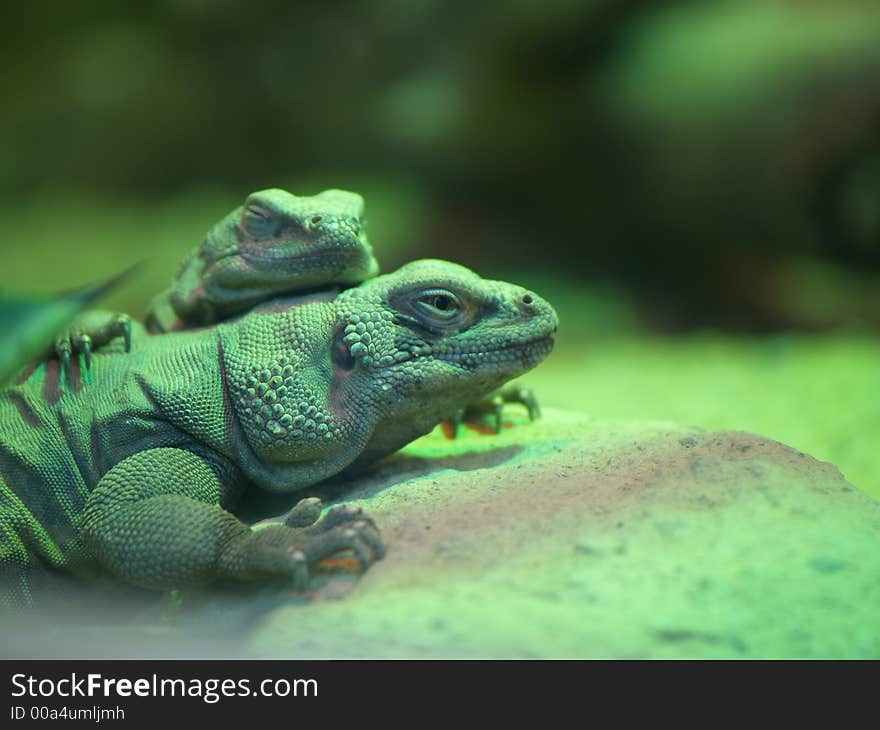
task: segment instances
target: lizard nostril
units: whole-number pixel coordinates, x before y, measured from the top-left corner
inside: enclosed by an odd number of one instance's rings
[[[315,225],[316,225],[321,222],[322,218],[321,216],[317,215],[312,217],[310,222]]]
[[[525,314],[530,315],[534,315],[536,312],[536,297],[529,292],[528,292],[519,297],[520,298],[516,301],[516,305],[519,310]]]

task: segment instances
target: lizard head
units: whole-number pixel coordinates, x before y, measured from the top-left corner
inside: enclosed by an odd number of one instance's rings
[[[245,309],[252,304],[278,294],[334,284],[353,284],[375,275],[379,269],[365,232],[364,201],[359,194],[342,190],[327,190],[313,196],[297,196],[280,189],[268,189],[250,194],[244,204],[225,217],[209,231],[202,244],[182,266],[172,286],[172,304],[183,320],[192,321],[194,311],[204,310],[207,321]]]
[[[331,353],[335,372],[333,400],[354,400],[363,389],[372,394],[373,409],[380,416],[368,451],[389,452],[433,428],[438,422],[540,363],[551,351],[558,322],[554,309],[536,294],[514,284],[483,279],[465,267],[441,260],[418,260],[398,270],[340,294],[336,302],[339,313]]]
[[[421,260],[337,294],[331,292],[263,303],[241,320],[223,329],[227,385],[245,439],[255,458],[250,460],[251,476],[266,488],[285,491],[330,476],[355,463],[369,462],[394,451],[433,428],[440,421],[538,364],[551,351],[558,320],[553,308],[537,295],[513,284],[483,279],[464,267],[444,261]]]
[[[326,190],[314,196],[296,196],[281,189],[269,189],[251,194],[240,209],[233,214],[238,219],[234,230],[235,246],[231,249],[226,248],[223,256],[241,258],[242,265],[261,270],[279,279],[297,276],[297,288],[334,283],[352,284],[376,274],[378,269],[365,233],[363,197],[355,193],[341,190]],[[231,242],[226,239],[228,228],[221,226],[217,240],[209,233],[207,247],[225,247]]]

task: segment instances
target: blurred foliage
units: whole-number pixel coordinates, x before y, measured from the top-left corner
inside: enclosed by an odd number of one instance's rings
[[[7,8],[7,26],[16,30],[3,44],[0,187],[4,220],[24,206],[35,219],[67,220],[69,233],[44,250],[65,275],[85,284],[136,258],[153,257],[163,271],[217,219],[251,190],[280,184],[305,194],[327,186],[352,187],[366,195],[375,244],[387,268],[416,255],[446,256],[489,272],[497,263],[556,271],[628,289],[652,326],[666,329],[710,325],[750,330],[816,326],[816,318],[779,299],[803,259],[877,273],[880,268],[880,4],[866,0],[742,0],[639,2],[635,0],[512,0],[462,4],[418,0],[237,3],[230,0],[168,0],[119,4],[100,0],[65,5],[37,0]],[[820,325],[880,324],[870,295]],[[7,246],[31,245],[34,233],[26,225],[7,238]],[[103,239],[119,223],[115,243],[90,254],[81,244]],[[83,264],[68,266],[66,249],[75,244]],[[29,280],[26,264],[7,271]]]

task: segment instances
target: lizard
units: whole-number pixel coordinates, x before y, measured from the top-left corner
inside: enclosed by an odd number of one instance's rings
[[[332,188],[312,196],[298,196],[277,187],[251,193],[241,205],[228,214],[210,229],[199,246],[190,253],[179,267],[169,287],[154,298],[147,313],[145,324],[149,332],[160,333],[207,326],[244,311],[257,303],[281,294],[299,292],[312,288],[355,284],[378,274],[378,265],[365,232],[364,201],[360,194]],[[126,349],[131,347],[131,319],[127,314],[102,310],[89,310],[80,316],[54,339],[54,351],[67,369],[73,353],[83,353],[86,368],[90,367],[92,350],[123,336]]]
[[[551,351],[558,322],[553,308],[536,294],[509,283],[483,279],[465,267],[438,260],[420,260],[351,288],[266,301],[240,317],[206,328],[148,336],[136,329],[137,346],[129,353],[110,347],[94,353],[88,389],[81,386],[82,371],[67,385],[57,359],[47,360],[23,372],[15,385],[0,394],[0,573],[12,587],[5,595],[10,603],[31,601],[29,577],[36,571],[66,571],[80,577],[103,575],[120,582],[158,590],[229,580],[287,579],[302,591],[316,562],[349,550],[365,570],[385,549],[375,524],[358,510],[338,505],[317,522],[321,510],[312,503],[297,503],[286,523],[255,530],[234,516],[236,501],[249,488],[289,494],[378,460],[433,429],[440,421],[538,364]]]

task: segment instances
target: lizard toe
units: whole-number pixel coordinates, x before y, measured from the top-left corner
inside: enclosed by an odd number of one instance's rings
[[[320,517],[322,509],[322,503],[320,499],[313,497],[301,499],[291,510],[285,520],[285,524],[290,527],[299,528],[307,527],[313,525]]]

